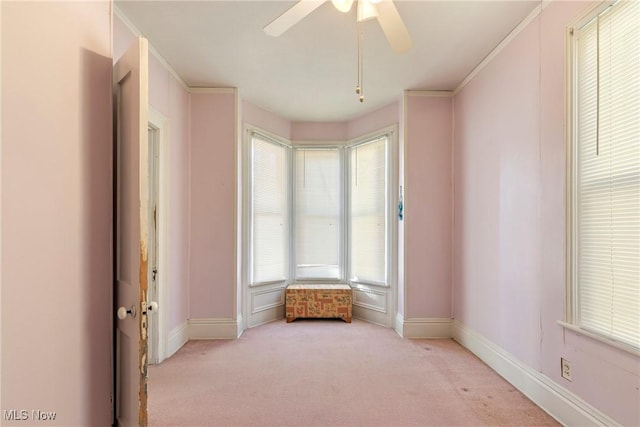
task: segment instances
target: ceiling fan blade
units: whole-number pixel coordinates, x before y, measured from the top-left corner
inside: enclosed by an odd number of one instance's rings
[[[281,35],[291,27],[297,23],[324,3],[327,0],[301,0],[265,27],[264,30],[266,34],[276,37]]]
[[[407,29],[395,6],[391,0],[384,0],[376,5],[378,12],[378,20],[391,46],[396,52],[403,53],[408,51],[412,46],[412,41]]]

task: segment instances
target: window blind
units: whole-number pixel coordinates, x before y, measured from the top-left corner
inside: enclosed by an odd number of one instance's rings
[[[574,191],[575,221],[574,252],[576,271],[574,275],[577,307],[577,322],[580,327],[640,349],[640,82],[640,1],[619,1],[577,31],[576,70],[576,124]]]
[[[350,172],[349,238],[350,280],[357,282],[368,282],[386,284],[387,280],[387,186],[387,149],[388,137],[381,138],[350,148],[349,152]]]
[[[267,140],[258,135],[253,134],[251,152],[252,159],[251,182],[251,205],[252,271],[251,283],[258,283],[279,280],[284,280],[288,277],[289,239],[288,190],[288,172],[287,147]]]
[[[295,254],[297,279],[341,279],[341,224],[342,204],[340,151],[336,149],[301,149],[295,149]]]

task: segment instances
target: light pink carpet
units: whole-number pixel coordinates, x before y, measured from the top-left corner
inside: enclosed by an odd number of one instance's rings
[[[298,320],[287,325],[284,320],[247,330],[239,340],[191,341],[170,359],[149,369],[149,425],[154,426],[465,426],[495,425],[528,426],[558,425],[554,420],[469,352],[451,340],[409,340],[400,338],[393,330],[356,320],[352,324],[331,320]]]

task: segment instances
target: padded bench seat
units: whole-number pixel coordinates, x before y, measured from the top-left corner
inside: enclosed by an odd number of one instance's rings
[[[352,291],[350,286],[345,284],[295,284],[287,286],[285,294],[285,304],[286,320],[288,324],[298,318],[342,318],[346,323],[351,323],[352,313]]]

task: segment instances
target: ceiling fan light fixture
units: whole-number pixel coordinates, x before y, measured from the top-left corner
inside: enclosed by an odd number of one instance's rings
[[[332,0],[333,6],[341,12],[345,13],[349,12],[352,6],[354,0]]]
[[[378,17],[378,12],[373,0],[359,0],[357,4],[357,22],[362,22],[374,18]]]

